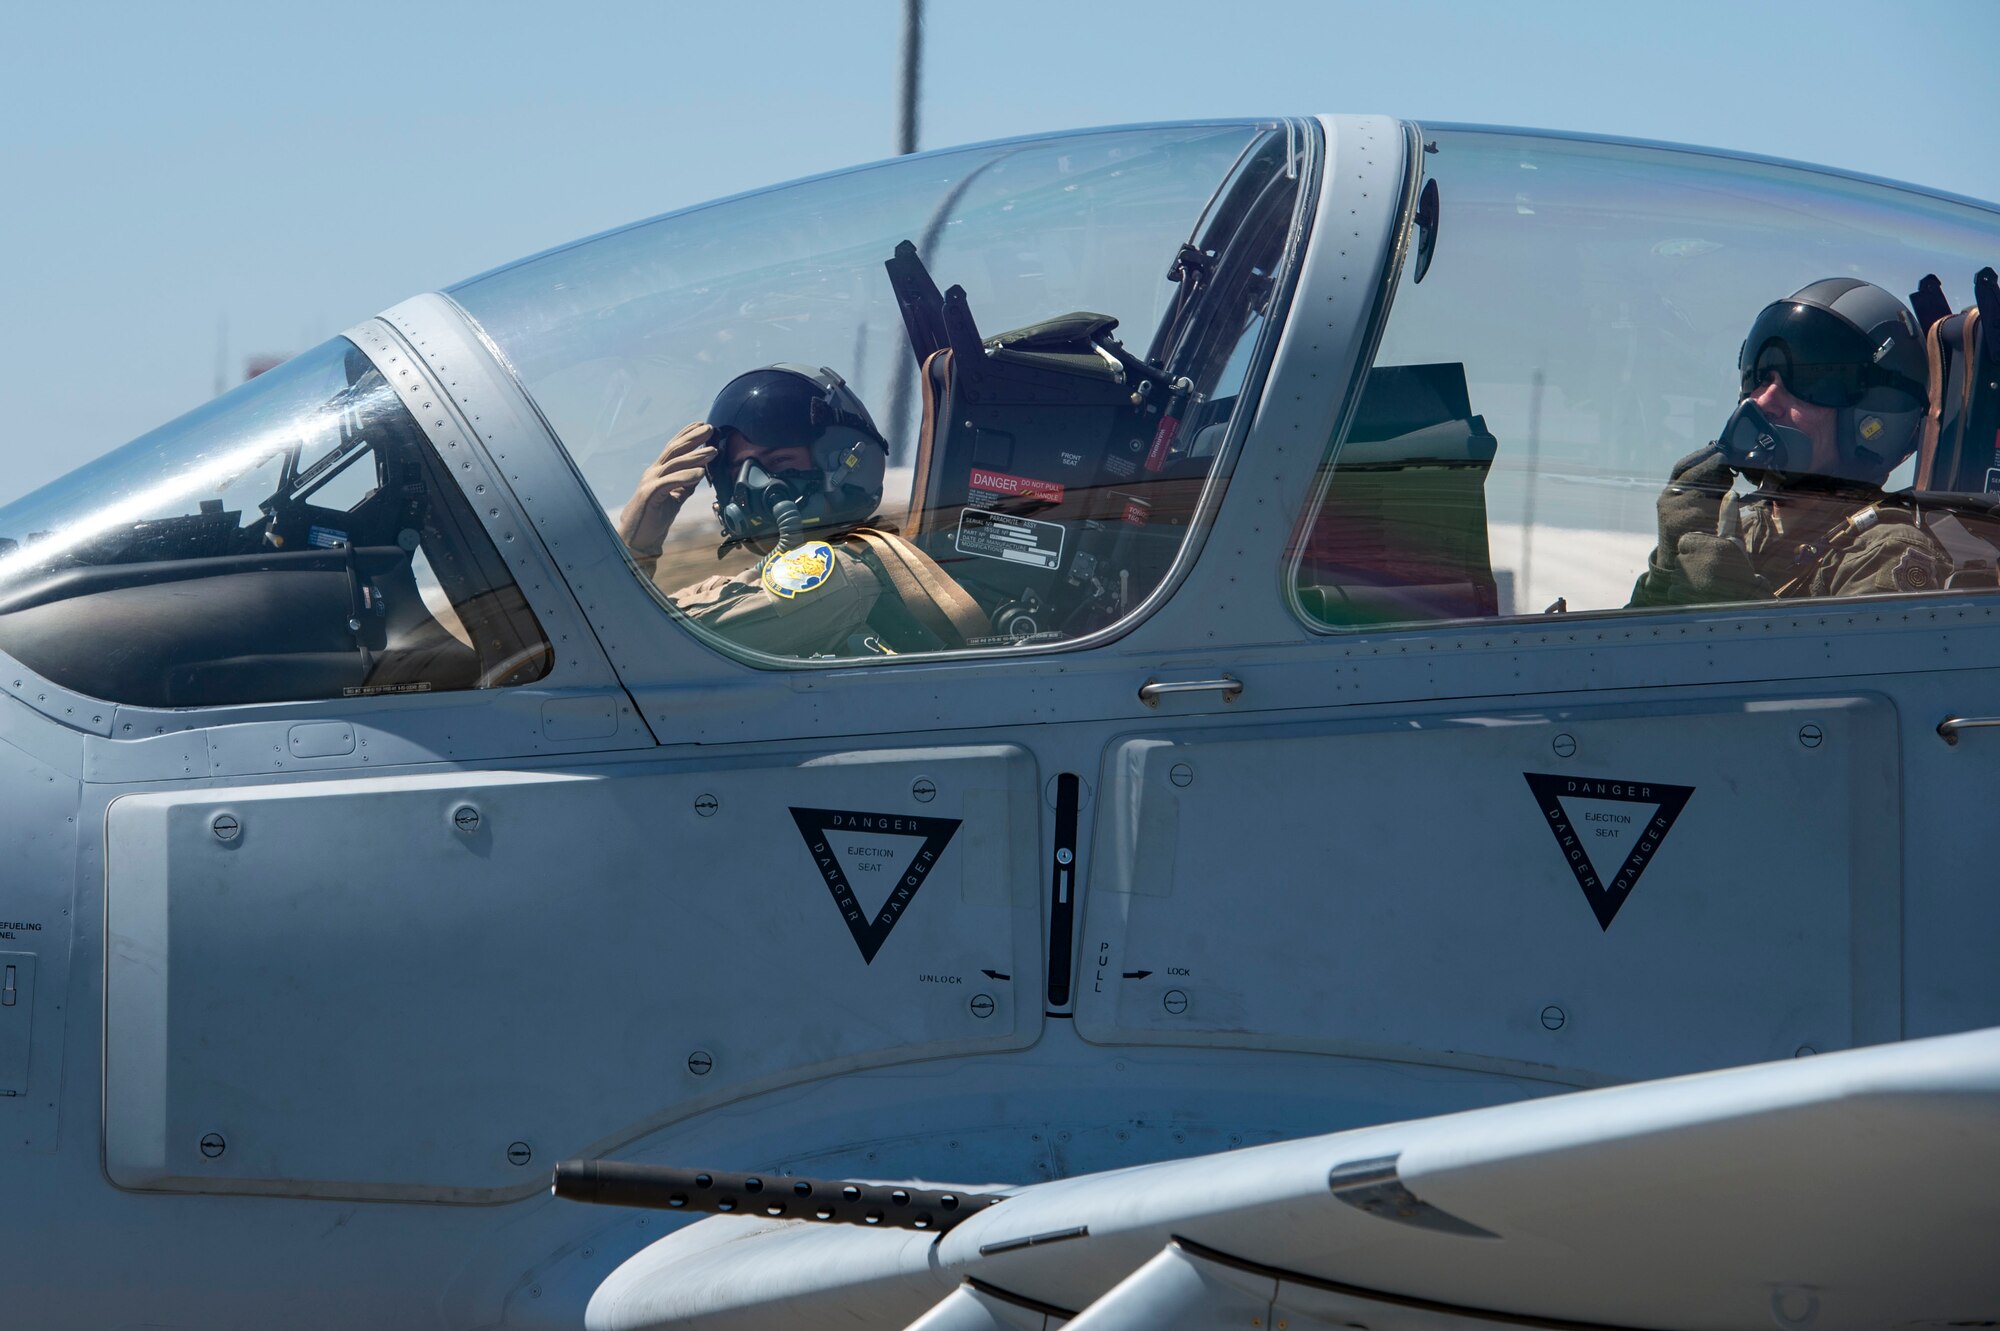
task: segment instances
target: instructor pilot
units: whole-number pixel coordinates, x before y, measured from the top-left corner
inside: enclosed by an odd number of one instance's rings
[[[1633,590],[1631,606],[1648,606],[1934,590],[1944,586],[1954,566],[1942,543],[1928,528],[1935,515],[1881,489],[1891,471],[1917,448],[1928,395],[1926,353],[1916,320],[1902,302],[1883,288],[1852,278],[1828,278],[1764,307],[1749,330],[1740,352],[1741,398],[1720,439],[1678,462],[1658,503],[1658,543]],[[1740,498],[1731,492],[1739,471],[1759,487]]]
[[[847,537],[874,515],[882,494],[888,446],[858,396],[830,369],[780,363],[741,374],[723,387],[704,422],[691,423],[676,433],[645,472],[618,520],[619,535],[644,575],[652,578],[667,535],[686,502],[704,476],[714,489],[723,538],[722,555],[737,559],[735,571],[706,578],[672,593],[670,599],[691,618],[737,643],[768,653],[793,656],[864,655],[886,652],[868,622],[883,594],[882,577]]]

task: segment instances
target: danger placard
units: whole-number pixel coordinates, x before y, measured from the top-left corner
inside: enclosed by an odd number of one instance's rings
[[[1523,774],[1563,857],[1603,930],[1608,928],[1667,837],[1694,792],[1693,787],[1649,781],[1609,780],[1538,773]]]
[[[867,965],[871,963],[951,842],[961,820],[908,815],[793,807],[789,811],[825,884]]]
[[[970,475],[968,501],[974,504],[988,504],[1011,498],[1027,498],[1052,504],[1059,504],[1065,496],[1065,487],[1061,484],[1039,479],[974,468]]]

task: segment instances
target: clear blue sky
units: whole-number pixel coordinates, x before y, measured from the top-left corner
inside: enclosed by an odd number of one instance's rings
[[[478,3],[109,3],[0,0],[0,364],[0,503],[200,402],[213,390],[218,318],[227,318],[231,379],[247,353],[297,351],[398,300],[558,242],[707,198],[888,154],[893,148],[899,1]],[[1840,166],[1988,199],[2000,198],[2000,168],[1985,142],[2000,101],[1991,59],[2000,46],[2000,0],[1631,3],[1293,0],[1092,5],[1070,0],[929,0],[922,131],[925,147],[1073,126],[1220,115],[1343,111],[1581,130],[1729,147]]]

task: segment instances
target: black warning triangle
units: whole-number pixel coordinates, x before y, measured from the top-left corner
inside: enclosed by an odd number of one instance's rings
[[[793,807],[789,810],[867,965],[871,963],[961,825],[958,819]],[[866,837],[896,836],[922,838],[922,843],[907,862],[897,865],[899,875],[883,904],[871,920],[855,896],[835,842],[842,834]]]
[[[1652,782],[1613,781],[1536,773],[1523,774],[1602,929],[1607,930],[1694,792],[1694,787]],[[1594,801],[1645,806],[1651,812],[1634,815],[1636,834],[1627,836],[1628,827],[1616,824],[1603,829],[1609,836],[1599,851],[1627,849],[1619,868],[1607,884],[1602,878],[1589,851],[1598,838],[1582,836],[1573,824],[1564,800]]]

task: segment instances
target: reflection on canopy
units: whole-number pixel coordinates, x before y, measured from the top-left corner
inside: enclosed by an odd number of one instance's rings
[[[335,339],[0,511],[0,531],[11,544],[0,560],[0,645],[29,668],[83,695],[139,706],[178,707],[497,686],[540,678],[553,655],[517,587],[422,432],[369,359],[346,339]]]
[[[882,655],[1071,642],[1124,620],[1168,577],[1207,490],[1298,232],[1302,138],[1297,127],[1239,124],[1114,130],[987,146],[896,161],[714,204],[619,231],[474,279],[451,293],[502,352],[609,514],[619,514],[636,567],[686,618],[735,647],[786,658]],[[764,505],[772,478],[740,468],[781,436],[806,438],[805,423],[762,439],[682,434],[737,374],[769,366],[826,367],[857,392],[888,442],[888,484],[872,517],[817,529],[772,506],[769,542],[741,514]],[[658,477],[683,474],[700,446],[739,450],[708,470],[732,536],[717,556],[717,526],[683,488],[660,500]],[[809,586],[765,562],[811,539]],[[833,482],[796,470],[778,483],[813,495]]]
[[[1752,320],[1766,304],[1827,276],[1857,276],[1901,295],[1931,272],[1960,287],[2000,253],[2000,219],[1991,211],[1879,183],[1697,151],[1475,129],[1431,133],[1438,150],[1423,161],[1441,190],[1443,241],[1421,287],[1405,272],[1375,362],[1375,374],[1459,366],[1468,401],[1455,418],[1477,422],[1495,443],[1482,485],[1454,489],[1441,479],[1472,464],[1412,438],[1355,439],[1333,456],[1325,505],[1308,521],[1292,577],[1313,616],[1338,626],[1624,607],[1656,541],[1656,500],[1676,461],[1716,437],[1739,400],[1738,351]],[[1363,469],[1371,469],[1377,490],[1371,555],[1359,556],[1348,503]],[[1470,584],[1492,577],[1494,609],[1436,589]],[[1472,528],[1484,533],[1486,547],[1468,555],[1463,540]],[[1397,448],[1404,450],[1393,486],[1387,469]],[[1365,399],[1356,425],[1371,419]]]
[[[779,361],[834,366],[865,400],[894,446],[893,459],[908,462],[918,423],[915,396],[891,419],[895,380],[909,354],[900,314],[882,267],[900,241],[911,238],[932,270],[967,285],[984,327],[998,332],[1076,309],[1112,312],[1141,345],[1172,306],[1169,264],[1229,170],[1263,127],[1238,124],[1105,131],[965,149],[898,160],[706,205],[613,232],[475,278],[450,292],[499,347],[609,511],[621,505],[636,475],[675,427],[702,416],[716,391],[738,372]]]

